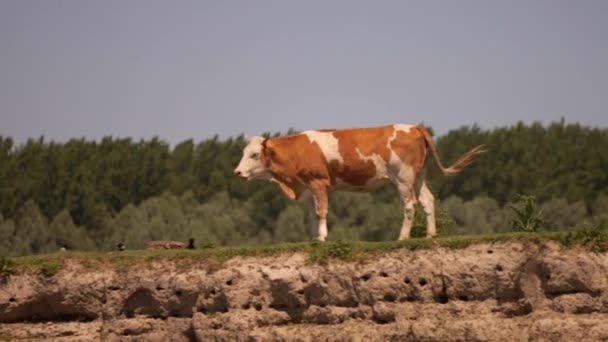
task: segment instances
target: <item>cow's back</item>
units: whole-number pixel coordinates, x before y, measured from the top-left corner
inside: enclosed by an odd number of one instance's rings
[[[406,164],[419,169],[418,164],[424,163],[424,138],[414,126],[408,125],[391,125],[389,126],[335,130],[322,133],[331,135],[336,141],[339,158],[334,158],[335,151],[328,157],[328,164],[331,177],[331,183],[334,188],[340,189],[364,191],[373,189],[388,183],[390,168],[399,168]],[[312,135],[308,132],[304,132],[305,135]],[[323,151],[329,149],[321,147]]]
[[[373,189],[388,183],[390,169],[407,164],[417,165],[424,160],[424,138],[413,125],[392,125],[379,127],[332,130],[311,130],[292,135],[272,139],[270,145],[276,154],[274,158],[274,172],[290,177],[296,177],[305,183],[317,177],[328,178],[332,188],[348,190],[365,191]]]

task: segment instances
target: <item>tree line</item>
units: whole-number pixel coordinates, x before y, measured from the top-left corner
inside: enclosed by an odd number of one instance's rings
[[[190,139],[173,146],[158,138],[138,141],[109,137],[96,141],[76,139],[63,143],[37,138],[16,146],[11,138],[0,136],[0,254],[20,255],[53,251],[64,244],[77,249],[110,249],[118,242],[124,242],[128,248],[142,248],[148,240],[196,238],[199,243],[218,244],[260,244],[281,241],[301,241],[310,239],[306,203],[287,200],[275,185],[263,182],[246,182],[231,175],[246,142],[243,136],[220,140],[217,136],[197,143]],[[560,122],[547,125],[519,123],[513,126],[484,130],[476,126],[464,126],[436,139],[438,150],[445,165],[473,146],[484,143],[489,151],[459,175],[442,177],[433,162],[429,162],[429,183],[438,200],[439,229],[444,233],[486,233],[508,231],[511,212],[507,206],[521,193],[536,195],[547,218],[547,230],[567,229],[583,222],[605,219],[608,211],[608,130]],[[398,196],[391,186],[372,193],[332,193],[330,200],[330,238],[388,240],[396,238],[402,217]],[[424,215],[417,214],[414,234],[423,234]]]

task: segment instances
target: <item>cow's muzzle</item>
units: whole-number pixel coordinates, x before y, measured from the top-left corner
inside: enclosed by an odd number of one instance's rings
[[[235,170],[234,173],[234,175],[245,179],[248,177],[245,177],[243,173],[241,171],[237,170]]]

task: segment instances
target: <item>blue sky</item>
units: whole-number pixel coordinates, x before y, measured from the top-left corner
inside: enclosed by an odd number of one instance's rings
[[[196,141],[218,134],[222,138],[242,133],[255,134],[295,129],[356,127],[397,123],[427,123],[440,134],[459,126],[477,124],[484,128],[514,124],[517,120],[550,122],[564,117],[566,121],[608,127],[608,1],[446,1],[367,1],[345,0],[319,1],[157,1],[149,0],[115,1],[1,0],[0,11],[0,134],[22,142],[29,137],[44,135],[49,139],[64,141],[73,137],[99,138],[107,135],[139,138],[160,137],[172,143],[193,137]]]

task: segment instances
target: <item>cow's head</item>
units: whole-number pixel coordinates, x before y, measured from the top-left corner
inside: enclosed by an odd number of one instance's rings
[[[234,172],[235,175],[248,180],[267,177],[268,173],[265,161],[266,143],[267,139],[259,136],[255,136],[247,139],[248,143],[244,149],[242,158]]]

